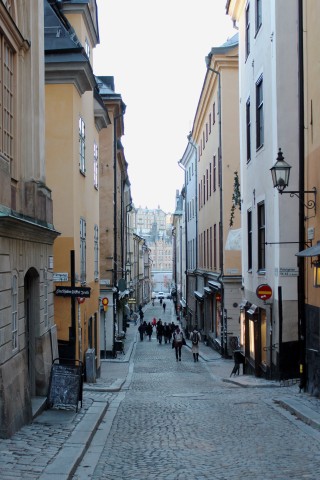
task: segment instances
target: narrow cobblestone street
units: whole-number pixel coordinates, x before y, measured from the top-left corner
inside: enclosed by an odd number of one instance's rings
[[[118,404],[111,422],[107,413],[98,431],[105,439],[98,456],[96,455],[97,464],[94,469],[92,463],[94,448],[84,458],[73,478],[78,480],[86,478],[116,480],[230,480],[242,478],[258,480],[320,479],[320,457],[319,444],[320,434],[277,406],[274,400],[277,396],[278,388],[245,388],[223,381],[220,372],[224,360],[208,363],[201,361],[195,364],[190,349],[183,347],[182,362],[177,362],[170,344],[158,345],[154,331],[151,343],[147,339],[138,342],[132,356],[131,376],[118,398]],[[148,310],[145,318],[148,322],[155,314],[158,319],[161,313],[159,306]],[[171,305],[166,314],[169,321]]]

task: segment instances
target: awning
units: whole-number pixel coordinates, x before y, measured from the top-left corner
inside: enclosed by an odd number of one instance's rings
[[[194,291],[194,296],[195,296],[197,300],[202,301],[204,300],[204,294],[202,294],[202,293],[198,291]]]
[[[251,304],[250,309],[249,308],[247,312],[249,315],[253,315],[257,313],[259,307],[257,305],[253,304]]]
[[[186,308],[186,303],[182,298],[180,301],[180,305],[184,308]]]
[[[118,295],[119,297],[119,299],[125,298],[124,297],[129,295],[130,291],[129,293],[129,290],[123,290],[125,291],[120,291]]]
[[[212,289],[211,289],[208,287],[204,287],[204,293],[208,295],[211,295],[213,293]]]
[[[320,255],[320,242],[315,245],[299,252],[295,255],[297,256],[302,257],[309,257],[316,256]]]
[[[217,291],[221,291],[221,283],[213,280],[209,280],[208,283],[209,288],[211,288],[213,290]]]
[[[239,306],[240,310],[242,310],[249,306],[250,305],[248,301],[247,300],[243,300],[240,304]]]

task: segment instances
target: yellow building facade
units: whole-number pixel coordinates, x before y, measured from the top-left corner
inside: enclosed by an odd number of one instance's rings
[[[45,46],[46,72],[46,159],[48,182],[52,191],[54,207],[53,215],[60,235],[54,245],[54,276],[55,286],[74,286],[83,290],[84,295],[56,296],[54,302],[59,348],[59,356],[79,360],[85,363],[85,355],[88,349],[95,349],[96,369],[100,368],[99,345],[99,145],[100,131],[110,123],[108,115],[96,90],[96,81],[91,68],[92,52],[99,40],[95,1],[80,3],[65,2],[60,9],[47,5],[45,12],[46,28]]]

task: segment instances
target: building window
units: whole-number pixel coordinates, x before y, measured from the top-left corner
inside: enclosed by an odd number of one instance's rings
[[[203,176],[203,205],[205,205],[206,201],[206,179],[204,174]]]
[[[213,248],[213,266],[215,271],[217,268],[217,227],[215,223],[214,225],[214,229],[213,236],[214,234],[213,243],[214,241]]]
[[[220,188],[221,184],[222,167],[221,163],[220,148],[220,147],[218,147],[218,185]]]
[[[12,10],[12,1],[10,0],[2,0],[4,5],[11,14],[13,13]]]
[[[208,140],[208,123],[206,123],[206,143]]]
[[[249,98],[246,104],[246,136],[247,156],[247,161],[248,163],[251,159],[251,128],[250,109],[250,100]]]
[[[10,164],[10,169],[12,172],[12,164],[14,156],[14,52],[4,37],[0,32],[0,151]]]
[[[210,265],[209,263],[210,270],[212,270],[213,262],[212,264],[213,260],[212,243],[213,240],[212,235],[212,225],[210,228],[210,237],[209,241],[210,249],[210,255],[209,259]]]
[[[99,162],[99,158],[98,147],[95,141],[94,143],[94,186],[97,190],[98,188],[98,176],[99,168],[98,170]]]
[[[212,193],[212,164],[210,161],[209,166],[209,194],[211,197]]]
[[[255,9],[256,17],[256,33],[258,32],[262,24],[262,0],[256,0],[256,11]]]
[[[216,112],[215,103],[213,103],[212,116],[212,123],[214,126],[216,119]]]
[[[208,202],[209,194],[209,176],[208,169],[206,169],[206,199]]]
[[[85,125],[84,121],[80,116],[79,121],[79,164],[80,172],[84,174],[85,172]]]
[[[90,61],[90,45],[88,40],[86,37],[85,42],[85,51],[88,58]]]
[[[48,328],[49,324],[48,305],[48,273],[46,268],[44,271],[44,280],[43,278],[44,286],[43,284],[44,290],[44,325],[46,329]]]
[[[216,191],[216,169],[217,171],[216,164],[216,157],[214,154],[213,159],[213,191]]]
[[[265,269],[265,205],[264,203],[260,203],[259,205],[258,203],[258,270],[260,271],[264,271]]]
[[[248,271],[251,271],[252,269],[252,212],[250,209],[247,213],[247,248],[248,262],[248,266],[247,264]]]
[[[18,349],[18,277],[15,273],[12,278],[12,329],[12,350],[15,351]]]
[[[250,7],[249,3],[248,3],[245,14],[245,50],[246,58],[249,56],[250,52],[250,10],[249,6]]]
[[[205,133],[203,130],[203,137],[202,141],[203,145],[203,151],[205,148]]]
[[[95,225],[94,228],[94,274],[95,280],[98,279],[99,275],[99,230],[97,225]]]
[[[212,115],[213,114],[209,113],[209,134],[211,133],[212,129]]]
[[[80,281],[85,283],[86,279],[86,222],[84,218],[80,218]]]
[[[264,130],[263,107],[263,79],[261,75],[256,85],[256,146],[257,150],[263,146],[264,140]]]
[[[204,229],[203,236],[203,265],[205,269],[207,265],[206,244],[206,232]]]

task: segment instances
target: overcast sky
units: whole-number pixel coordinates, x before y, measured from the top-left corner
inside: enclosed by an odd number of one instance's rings
[[[213,47],[219,46],[236,33],[233,28],[231,19],[225,13],[226,0],[97,0],[99,17],[100,45],[94,50],[94,74],[99,75],[114,76],[116,93],[120,93],[127,108],[124,120],[125,134],[122,138],[126,160],[129,165],[129,174],[133,201],[136,207],[161,208],[167,212],[174,212],[176,190],[180,191],[183,185],[183,171],[178,165],[187,145],[187,136],[191,130],[206,71],[205,58]]]

